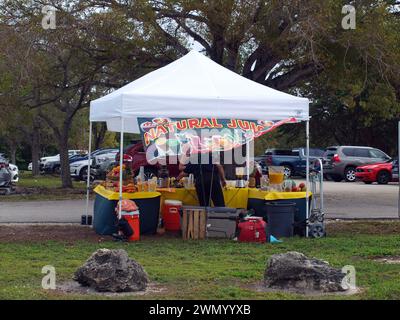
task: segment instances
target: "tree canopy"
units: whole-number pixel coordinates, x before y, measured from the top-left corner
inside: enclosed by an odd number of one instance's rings
[[[377,146],[393,154],[395,150],[395,131],[400,112],[400,65],[399,0],[365,0],[349,2],[356,8],[356,29],[345,30],[342,26],[342,8],[349,1],[335,0],[156,0],[74,0],[70,1],[6,0],[0,3],[0,37],[2,45],[0,49],[0,103],[3,108],[23,107],[34,111],[53,132],[58,148],[65,153],[76,130],[87,129],[87,122],[78,120],[79,125],[72,125],[76,118],[88,116],[83,110],[88,107],[89,101],[172,61],[188,52],[192,48],[199,49],[216,62],[256,82],[287,92],[308,97],[311,101],[311,142],[323,147],[329,144],[361,144]],[[302,125],[282,127],[269,143],[282,144],[304,143]],[[42,29],[41,22],[43,18],[42,8],[45,3],[56,8],[56,29]],[[98,138],[104,137],[103,129],[95,127]],[[69,175],[67,162],[64,158],[64,176]],[[280,138],[280,134],[289,135],[292,139]],[[261,151],[266,136],[257,149]],[[66,177],[63,185],[71,186]]]

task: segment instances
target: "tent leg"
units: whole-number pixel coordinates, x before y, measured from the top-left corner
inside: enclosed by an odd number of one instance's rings
[[[398,161],[398,166],[400,165],[399,160],[400,162],[400,120],[398,123],[398,156],[397,163]],[[400,174],[399,176],[400,169],[398,173],[399,177],[398,182],[399,187],[398,202],[398,216],[400,220]]]
[[[123,158],[124,154],[123,154],[124,134],[124,118],[121,117],[121,123],[120,142],[120,149],[119,164],[120,168],[119,177],[119,218],[121,218],[122,204],[122,192],[123,172]]]
[[[92,123],[90,120],[89,131],[89,137],[88,156],[88,164],[87,177],[86,196],[86,221],[88,220],[89,208],[89,200],[90,182],[90,177],[91,163],[91,159],[90,154],[91,156],[92,135]]]
[[[308,237],[308,228],[309,208],[309,118],[306,122],[306,237]]]
[[[250,175],[250,145],[248,141],[246,143],[246,171],[247,181],[249,181]]]

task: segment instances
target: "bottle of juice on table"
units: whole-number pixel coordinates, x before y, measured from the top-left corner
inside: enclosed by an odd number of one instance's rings
[[[143,190],[143,185],[142,180],[140,176],[139,175],[136,179],[137,190],[138,192],[142,192]]]

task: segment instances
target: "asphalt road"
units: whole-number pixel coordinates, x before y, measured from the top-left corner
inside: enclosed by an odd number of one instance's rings
[[[376,219],[383,218],[398,218],[397,206],[398,188],[397,184],[383,185],[366,185],[362,183],[348,183],[324,182],[325,207],[326,217],[331,218],[347,219],[370,218]],[[44,222],[65,223],[79,223],[81,215],[85,213],[86,205],[86,200],[61,200],[58,201],[0,202],[0,223],[7,223],[11,222],[20,223]],[[91,201],[89,206],[91,214],[93,209],[93,201]]]
[[[11,222],[22,223],[80,223],[81,219],[81,215],[86,213],[86,200],[59,200],[57,201],[32,201],[10,202],[0,202],[0,223],[7,223]],[[93,201],[90,201],[89,212],[91,215],[93,211]]]
[[[324,182],[324,188],[325,210],[327,218],[398,218],[398,192],[399,188],[397,184],[381,185],[367,185],[363,183],[329,182]]]

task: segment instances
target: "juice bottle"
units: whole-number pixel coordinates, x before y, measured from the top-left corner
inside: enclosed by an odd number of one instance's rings
[[[136,183],[138,192],[142,192],[143,190],[143,186],[141,178],[138,176],[136,179]]]

